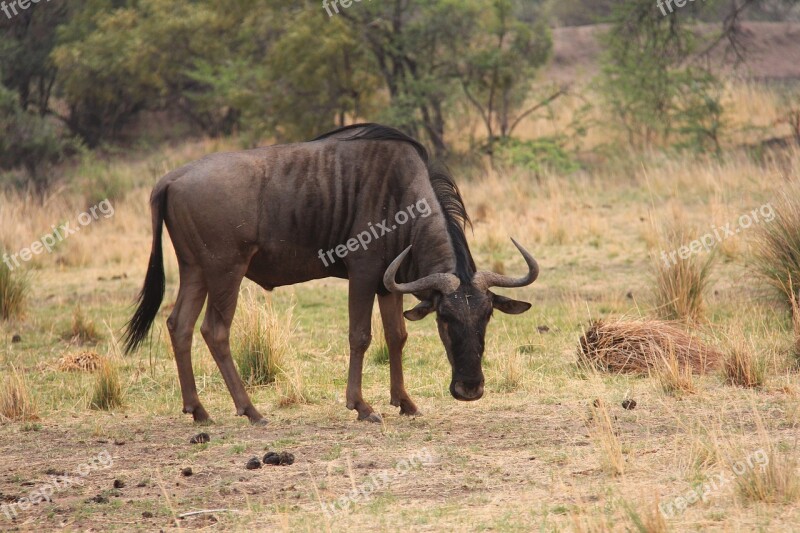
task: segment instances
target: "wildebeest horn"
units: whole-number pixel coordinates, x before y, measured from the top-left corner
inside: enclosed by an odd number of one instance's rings
[[[485,290],[491,287],[503,287],[510,288],[521,287],[529,285],[537,279],[539,272],[539,268],[538,264],[531,254],[512,238],[511,240],[523,256],[528,266],[529,270],[527,274],[520,278],[515,278],[488,271],[481,271],[476,273],[473,278],[473,284],[480,289]]]
[[[422,292],[428,290],[436,290],[444,294],[448,294],[456,290],[460,284],[459,278],[453,274],[447,273],[434,273],[412,282],[406,283],[397,283],[395,279],[397,270],[402,262],[411,250],[411,246],[408,246],[403,252],[394,259],[385,272],[383,279],[383,283],[389,291],[397,293],[413,293]]]

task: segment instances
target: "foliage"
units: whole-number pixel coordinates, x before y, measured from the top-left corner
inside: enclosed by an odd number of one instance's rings
[[[679,143],[693,142],[696,149],[712,146],[717,149],[720,130],[722,109],[717,81],[711,72],[690,63],[697,48],[697,38],[690,28],[690,10],[665,11],[665,16],[648,0],[634,0],[617,4],[611,16],[611,27],[602,40],[605,48],[599,85],[607,105],[618,122],[624,129],[631,145],[639,148],[671,143],[677,134]]]
[[[566,149],[565,137],[542,137],[534,140],[523,141],[512,138],[503,139],[495,145],[495,153],[497,160],[501,165],[520,168],[539,174],[547,170],[553,171],[564,174],[580,170],[580,165],[571,153]]]
[[[9,265],[11,258],[6,261],[7,255],[0,247],[0,320],[7,320],[22,314],[30,287],[28,277],[20,271],[12,269]]]
[[[32,112],[23,110],[18,101],[17,95],[0,85],[0,158],[0,168],[7,169],[22,167],[26,169],[34,190],[41,195],[48,188],[51,178],[46,171],[48,166],[61,161],[75,145],[71,139],[62,137],[50,120]]]

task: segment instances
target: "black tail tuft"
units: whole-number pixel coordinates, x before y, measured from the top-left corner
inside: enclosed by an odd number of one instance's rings
[[[131,320],[127,323],[124,337],[125,349],[126,354],[136,349],[145,339],[156,317],[165,293],[165,278],[162,248],[162,238],[164,215],[166,204],[166,187],[155,191],[151,199],[151,204],[153,224],[153,245],[144,284],[137,301],[138,306]]]

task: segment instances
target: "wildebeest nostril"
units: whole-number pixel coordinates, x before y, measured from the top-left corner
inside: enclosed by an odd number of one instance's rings
[[[467,401],[472,401],[480,399],[482,397],[484,390],[484,386],[483,382],[471,383],[467,383],[460,381],[454,381],[451,385],[451,393],[456,400]]]

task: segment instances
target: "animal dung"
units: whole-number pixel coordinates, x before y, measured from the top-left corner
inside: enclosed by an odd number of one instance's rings
[[[194,436],[189,440],[190,444],[202,444],[210,442],[210,437],[207,433],[203,432]]]
[[[722,358],[722,354],[676,324],[664,321],[644,319],[595,320],[580,339],[578,354],[580,360],[600,370],[615,373],[648,374],[655,370],[671,365],[681,368],[689,367],[693,373],[702,373],[716,366]]]
[[[181,474],[185,477],[189,477],[193,475],[193,471],[191,467],[186,467],[181,470]]]
[[[261,462],[257,457],[253,457],[247,461],[246,465],[246,469],[251,470],[260,469],[261,467]]]
[[[627,410],[632,410],[636,408],[637,403],[635,400],[631,399],[624,399],[621,404],[623,408]]]
[[[293,454],[286,452],[268,452],[263,458],[263,463],[266,465],[274,465],[287,466],[293,464],[295,458]]]
[[[95,352],[89,351],[78,352],[65,355],[58,361],[57,366],[60,371],[70,372],[73,371],[80,371],[91,372],[98,369],[103,358]]]
[[[13,343],[18,343],[22,342],[22,337],[18,334],[14,334],[11,341]]]

